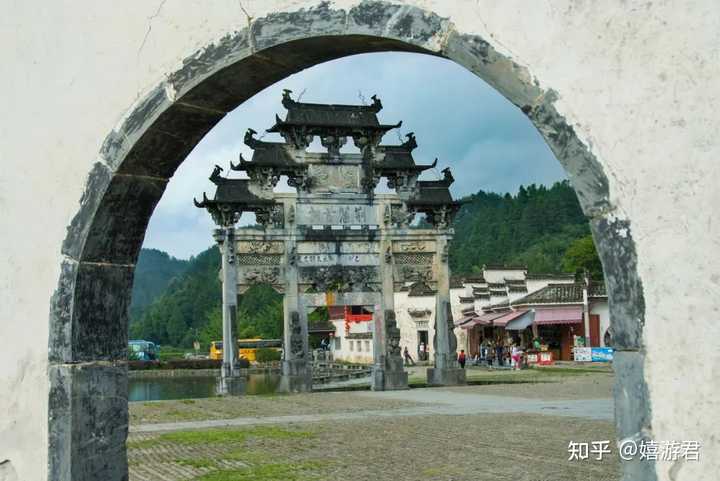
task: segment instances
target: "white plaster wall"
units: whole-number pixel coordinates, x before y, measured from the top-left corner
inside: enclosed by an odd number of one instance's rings
[[[565,279],[554,279],[550,278],[546,279],[541,279],[528,279],[526,282],[528,290],[528,294],[539,290],[545,287],[550,284],[571,284],[575,281],[571,279],[563,280]]]
[[[407,348],[413,359],[417,361],[417,350],[419,339],[417,333],[418,330],[428,330],[428,346],[429,360],[433,359],[433,354],[432,341],[434,337],[434,332],[433,321],[435,313],[435,296],[429,296],[418,297],[414,296],[408,296],[408,292],[395,292],[395,309],[398,326],[400,330],[400,345],[401,349]],[[418,329],[416,319],[409,315],[408,310],[409,308],[422,310],[427,309],[431,313],[427,316],[428,324],[427,328]]]
[[[501,283],[505,281],[505,279],[517,280],[521,280],[525,278],[525,271],[521,270],[492,269],[491,269],[483,269],[483,276],[486,281],[490,283]]]
[[[607,330],[610,326],[609,303],[605,300],[590,300],[590,313],[593,314],[599,315],[600,337],[600,346],[605,348],[604,337]]]
[[[720,469],[720,457],[708,455],[720,450],[716,432],[719,392],[714,380],[720,367],[720,353],[713,340],[720,338],[720,224],[720,189],[716,188],[720,171],[720,118],[716,112],[720,99],[720,12],[716,0],[659,0],[652,2],[545,0],[530,2],[520,0],[492,1],[411,0],[406,3],[425,7],[451,19],[460,32],[482,34],[494,47],[528,68],[543,88],[553,88],[559,95],[558,107],[601,162],[610,181],[614,218],[632,220],[632,236],[636,242],[645,300],[646,375],[649,381],[654,436],[660,440],[700,440],[706,455],[701,462],[673,466],[673,480],[713,480]],[[229,32],[245,27],[248,21],[236,0],[137,0],[118,2],[28,0],[24,2],[4,1],[0,29],[5,65],[0,81],[4,113],[0,118],[0,315],[0,338],[6,341],[0,355],[0,451],[23,480],[42,480],[46,477],[47,401],[46,368],[49,300],[58,282],[61,244],[102,141],[130,107],[191,53]],[[255,18],[278,9],[297,9],[317,2],[296,0],[243,0],[243,5]],[[662,480],[670,480],[671,463],[657,465]],[[354,6],[359,0],[338,0],[338,7]]]

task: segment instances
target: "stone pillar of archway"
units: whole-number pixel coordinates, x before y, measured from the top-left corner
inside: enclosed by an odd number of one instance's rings
[[[399,390],[408,388],[408,374],[404,371],[403,360],[399,346],[400,336],[400,331],[397,325],[394,303],[394,276],[392,260],[392,241],[383,235],[379,251],[379,271],[381,279],[381,288],[380,305],[374,310],[375,330],[373,337],[374,347],[374,363],[371,389],[378,391],[383,390]]]
[[[223,359],[221,371],[221,392],[225,394],[234,394],[243,391],[239,385],[236,368],[237,355],[236,350],[235,330],[237,321],[237,272],[235,258],[235,238],[233,226],[225,226],[214,230],[214,236],[221,253],[221,269],[222,283]]]
[[[294,236],[285,242],[286,261],[285,266],[285,284],[283,304],[283,347],[282,376],[278,391],[283,392],[306,392],[312,390],[312,367],[310,359],[307,316],[306,307],[299,294],[297,263],[295,259],[296,246]]]
[[[427,369],[427,380],[429,385],[456,385],[467,383],[464,369],[459,368],[456,359],[457,340],[453,331],[453,322],[450,301],[449,283],[450,279],[448,260],[448,244],[450,236],[444,233],[437,236],[436,242],[435,265],[437,288],[435,314],[434,363],[434,367]]]

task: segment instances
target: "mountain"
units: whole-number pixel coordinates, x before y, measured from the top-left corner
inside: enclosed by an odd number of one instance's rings
[[[520,188],[516,195],[479,192],[463,199],[464,203],[454,222],[455,236],[450,248],[450,265],[452,274],[468,274],[481,271],[483,264],[525,264],[530,272],[556,273],[564,270],[571,272],[586,268],[596,275],[601,272],[590,234],[588,222],[582,213],[573,189],[568,182],[559,182],[549,187],[532,185]],[[133,300],[135,306],[144,306],[131,321],[131,337],[150,340],[165,345],[189,347],[196,338],[206,347],[208,342],[222,338],[221,289],[219,277],[220,255],[216,246],[187,261],[173,261],[167,254],[151,250],[142,252],[138,264],[134,293],[143,297]],[[282,296],[267,286],[254,286],[238,299],[238,317],[244,327],[238,334],[243,337],[279,338],[282,331]],[[167,279],[169,274],[168,258],[171,265],[179,269],[184,264],[184,270],[170,278],[164,291],[147,306],[148,299],[158,290],[150,292],[139,286],[160,285],[159,279]],[[165,266],[162,273],[153,272],[152,265]]]
[[[199,339],[206,346],[209,341],[222,339],[221,286],[219,275],[220,255],[218,247],[214,246],[189,260],[185,272],[173,279],[162,294],[155,299],[140,315],[132,320],[130,327],[130,338],[150,340],[163,345],[190,347],[195,339]],[[240,337],[249,337],[280,338],[282,333],[282,296],[267,286],[255,286],[239,297],[237,316],[245,327],[238,333]]]
[[[573,241],[590,235],[589,224],[582,212],[574,191],[567,181],[554,183],[551,187],[531,185],[520,187],[516,195],[480,192],[462,199],[465,203],[454,220],[455,235],[450,250],[450,266],[453,274],[467,274],[481,271],[483,264],[526,264],[530,272],[557,273],[563,270],[563,255]]]
[[[185,272],[190,262],[184,260],[177,259],[162,251],[155,249],[141,249],[137,262],[135,270],[130,311],[130,318],[135,319],[142,315],[143,310],[154,301],[167,287],[173,278]]]

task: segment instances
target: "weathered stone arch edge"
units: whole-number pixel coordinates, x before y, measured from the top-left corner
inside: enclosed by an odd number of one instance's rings
[[[103,352],[78,357],[77,321],[85,292],[77,287],[92,283],[104,287],[128,284],[142,239],[128,250],[123,260],[99,258],[93,250],[91,230],[99,223],[98,214],[111,192],[111,184],[118,179],[128,180],[120,195],[128,198],[139,195],[131,189],[140,177],[149,185],[139,193],[148,196],[146,218],[137,227],[143,230],[169,176],[122,170],[132,149],[160,117],[176,105],[218,120],[229,110],[189,102],[194,88],[245,58],[262,57],[270,48],[290,42],[329,36],[357,36],[389,42],[363,51],[404,50],[442,56],[461,64],[493,86],[530,117],[568,173],[591,225],[603,262],[609,290],[615,342],[619,349],[616,355],[616,419],[619,439],[650,437],[650,402],[643,374],[642,326],[644,322],[644,303],[642,285],[637,272],[637,256],[628,221],[613,218],[607,178],[595,157],[555,107],[556,93],[541,89],[527,69],[497,52],[491,44],[478,36],[460,33],[448,20],[417,8],[381,2],[365,2],[348,11],[332,9],[327,2],[312,9],[270,15],[252,22],[249,27],[226,37],[187,58],[180,67],[139,101],[106,139],[88,179],[79,210],[68,229],[58,288],[51,302],[50,329],[50,401],[49,446],[50,479],[70,479],[71,475],[93,476],[91,470],[70,466],[71,456],[78,456],[72,445],[79,426],[76,409],[83,409],[82,398],[100,390],[113,399],[120,391],[106,382],[110,377],[116,388],[125,384],[123,357]],[[124,457],[124,446],[117,444],[128,432],[116,423],[102,427],[108,439],[102,450],[105,455]],[[654,465],[647,463],[624,463],[625,479],[655,479]],[[104,404],[104,413],[125,424],[128,415],[120,402]],[[110,313],[126,310],[128,298],[108,307]],[[125,461],[118,459],[117,473],[127,469]],[[332,53],[319,61],[335,58]],[[341,48],[336,57],[345,56]]]

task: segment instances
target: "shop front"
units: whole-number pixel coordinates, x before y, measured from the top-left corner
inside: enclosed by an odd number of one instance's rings
[[[573,349],[576,345],[577,336],[584,336],[584,327],[582,306],[569,306],[567,307],[539,308],[535,309],[535,318],[533,323],[535,334],[540,340],[540,344],[553,355],[553,360],[569,361],[573,360]]]

